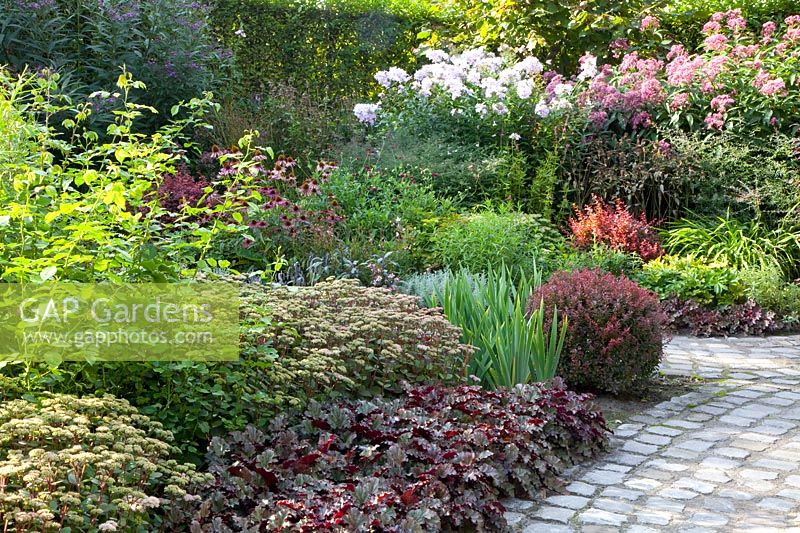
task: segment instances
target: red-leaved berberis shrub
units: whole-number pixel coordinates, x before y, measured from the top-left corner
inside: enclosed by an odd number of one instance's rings
[[[525,497],[561,485],[557,476],[565,468],[600,451],[606,443],[607,428],[603,416],[589,402],[591,396],[572,393],[559,381],[551,385],[531,385],[488,391],[475,386],[446,387],[428,386],[408,388],[402,400],[345,401],[310,405],[302,417],[290,424],[285,416],[277,418],[266,433],[252,427],[225,440],[214,438],[207,458],[215,481],[206,487],[202,501],[183,522],[191,524],[192,532],[217,531],[370,531],[386,532],[492,529],[504,526],[502,497]]]
[[[658,234],[642,213],[639,217],[634,216],[623,202],[618,198],[614,204],[607,203],[597,196],[593,194],[593,202],[582,209],[575,208],[575,217],[568,221],[576,248],[589,248],[596,244],[602,244],[616,250],[639,255],[644,261],[650,261],[664,254]]]
[[[571,387],[609,392],[615,394],[634,390],[647,383],[658,367],[663,352],[662,329],[666,321],[656,295],[624,277],[619,277],[597,270],[579,270],[571,272],[557,272],[530,296],[528,312],[538,309],[543,301],[545,309],[557,308],[559,316],[567,318],[567,333],[557,372]],[[545,332],[553,319],[545,313]]]

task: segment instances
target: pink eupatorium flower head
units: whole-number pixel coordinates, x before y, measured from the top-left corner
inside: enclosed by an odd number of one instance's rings
[[[725,122],[724,117],[721,113],[713,113],[708,115],[707,115],[704,121],[708,129],[722,130]]]
[[[778,78],[776,79],[772,79],[763,84],[759,89],[760,93],[767,96],[784,95],[786,94],[786,87],[785,83],[782,79]]]
[[[670,105],[670,109],[674,111],[677,110],[682,109],[688,106],[690,102],[690,97],[689,93],[677,93],[672,99]]]
[[[661,26],[659,20],[655,17],[647,15],[643,18],[640,25],[640,31],[644,31],[652,29],[657,29]]]
[[[711,100],[710,105],[711,109],[720,113],[725,113],[731,105],[732,106],[735,102],[733,97],[727,94],[722,94],[715,97]]]
[[[717,33],[709,36],[704,40],[704,44],[707,49],[718,52],[724,50],[724,49],[728,42],[728,37],[721,33]]]

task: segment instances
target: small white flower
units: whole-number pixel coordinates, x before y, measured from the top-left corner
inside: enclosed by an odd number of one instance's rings
[[[509,136],[510,139],[514,141],[518,141],[522,138],[521,137],[518,133],[511,133]]]
[[[570,93],[574,86],[570,83],[559,83],[554,87],[553,91],[556,96],[560,97]]]
[[[597,75],[598,71],[597,66],[597,58],[591,54],[587,52],[580,60],[581,69],[577,79],[581,80],[585,80],[593,78]]]
[[[386,88],[390,87],[394,83],[401,85],[410,80],[410,77],[406,71],[401,68],[395,67],[391,67],[389,70],[377,72],[374,76],[377,82],[381,85]]]
[[[110,532],[117,531],[118,527],[118,523],[113,520],[108,520],[98,526],[98,530],[104,532]]]
[[[516,89],[518,97],[523,100],[527,100],[532,94],[534,86],[532,81],[528,79],[524,79],[518,82]]]
[[[540,74],[543,70],[543,66],[541,62],[535,57],[529,56],[524,59],[515,65],[515,69],[525,72],[529,74]]]
[[[246,33],[243,28],[240,27],[240,28],[235,31],[234,34],[237,36],[241,38],[245,38],[247,37]]]
[[[370,126],[375,124],[377,120],[377,114],[380,109],[380,104],[365,104],[361,103],[354,106],[354,113],[358,120],[362,123]]]
[[[485,116],[488,110],[486,104],[482,103],[477,103],[475,106],[475,110],[479,115],[484,116]]]
[[[545,118],[549,115],[550,111],[549,107],[547,105],[544,101],[541,101],[536,104],[534,113],[541,118]]]
[[[499,115],[505,115],[509,112],[508,108],[504,103],[500,102],[501,103],[495,103],[492,108],[493,112]]]
[[[441,50],[436,49],[432,49],[424,52],[426,58],[433,63],[440,63],[448,61],[450,57],[447,53]]]

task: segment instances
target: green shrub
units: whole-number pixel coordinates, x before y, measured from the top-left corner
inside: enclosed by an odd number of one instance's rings
[[[740,274],[745,287],[746,295],[763,308],[776,312],[784,321],[796,324],[800,321],[800,284],[794,283],[787,283],[782,273],[777,268],[766,268],[744,269]]]
[[[323,194],[333,194],[345,218],[339,233],[342,240],[348,242],[388,243],[395,241],[412,243],[415,235],[426,222],[452,213],[453,209],[450,200],[438,198],[429,186],[418,183],[413,176],[400,170],[376,171],[367,168],[353,171],[343,168],[332,175],[329,181],[321,186]]]
[[[788,223],[781,224],[777,229],[770,229],[759,219],[752,219],[744,223],[727,215],[713,219],[683,219],[669,225],[665,233],[664,246],[670,253],[688,255],[699,257],[711,262],[724,262],[737,269],[743,269],[755,267],[777,267],[788,277],[800,272],[800,229]]]
[[[171,509],[173,500],[193,499],[191,491],[208,480],[209,476],[196,473],[193,464],[180,464],[169,458],[173,450],[172,435],[159,424],[140,414],[126,401],[107,396],[102,398],[81,398],[65,395],[48,395],[36,401],[18,400],[0,403],[0,522],[6,530],[22,532],[31,531],[121,531],[141,532],[158,530]]]
[[[401,128],[389,132],[380,142],[365,143],[353,142],[343,148],[343,161],[361,162],[380,171],[401,171],[422,183],[429,184],[437,194],[457,200],[461,205],[470,206],[494,197],[498,197],[500,184],[506,181],[507,170],[510,165],[508,154],[472,144],[467,144],[461,139],[454,139],[447,135],[433,131],[424,133],[415,128]]]
[[[472,214],[461,215],[445,221],[433,232],[431,245],[436,266],[454,269],[464,268],[472,272],[481,272],[504,265],[516,272],[529,272],[532,265],[539,256],[547,254],[563,245],[564,239],[550,223],[537,216],[505,210],[495,211],[489,209]]]
[[[583,250],[568,248],[560,255],[553,257],[550,263],[546,265],[548,272],[561,271],[570,271],[586,269],[598,269],[619,276],[631,277],[641,269],[643,263],[640,256],[612,249],[600,244],[596,244],[590,248]]]
[[[0,68],[0,150],[3,156],[0,178],[0,279],[9,282],[42,281],[53,279],[88,282],[101,280],[122,281],[164,281],[177,279],[182,271],[193,272],[209,240],[223,231],[238,231],[238,226],[221,222],[209,227],[187,222],[178,228],[167,224],[166,214],[154,192],[165,175],[171,173],[180,162],[176,149],[182,147],[185,133],[200,124],[200,117],[214,104],[204,99],[193,99],[184,106],[190,118],[166,124],[153,135],[136,134],[135,127],[146,110],[128,100],[129,94],[142,87],[126,73],[118,78],[119,93],[105,97],[119,99],[123,108],[109,127],[109,140],[103,141],[93,132],[82,129],[89,112],[85,108],[56,105],[57,77],[24,76],[13,77]],[[51,127],[55,114],[70,114],[63,124],[72,134],[66,138]],[[231,199],[228,194],[205,215],[227,212]]]
[[[478,348],[470,361],[469,372],[480,379],[482,385],[487,388],[512,387],[516,385],[550,380],[554,377],[564,342],[566,323],[559,324],[557,310],[552,308],[551,327],[546,331],[543,325],[544,317],[550,310],[542,307],[532,310],[526,317],[526,304],[531,293],[541,282],[541,278],[536,272],[530,280],[524,274],[516,284],[508,268],[498,270],[490,270],[483,279],[478,280],[466,271],[448,276],[442,289],[436,288],[427,298],[428,305],[441,307],[450,322],[461,328],[463,342]]]
[[[587,51],[602,55],[606,53],[612,36],[634,17],[638,17],[644,1],[617,2],[610,0],[592,0],[584,2],[575,2],[567,0],[550,1],[534,0],[510,4],[504,0],[433,0],[445,11],[451,11],[461,18],[461,22],[444,29],[444,35],[457,43],[485,47],[492,49],[505,45],[512,49],[522,49],[533,52],[565,71],[572,71],[581,56]]]
[[[85,0],[51,0],[33,1],[1,0],[0,7],[4,17],[0,25],[0,65],[6,64],[17,71],[47,69],[58,72],[63,76],[58,92],[71,96],[75,102],[82,101],[95,91],[111,89],[123,64],[133,77],[144,82],[150,91],[141,94],[141,102],[156,107],[163,117],[168,117],[171,105],[195,97],[223,81],[221,74],[225,55],[212,37],[206,19],[206,13],[190,0],[145,0],[136,2]],[[93,99],[93,113],[104,125],[112,120],[113,101]],[[151,115],[148,119],[163,120]]]
[[[684,162],[680,165],[666,170],[689,185],[689,192],[681,202],[681,209],[708,216],[715,216],[729,209],[734,216],[744,219],[758,217],[772,227],[788,216],[792,222],[800,223],[800,166],[797,156],[800,145],[798,139],[777,133],[764,140],[751,136],[742,136],[727,131],[715,136],[673,134],[668,137],[671,147],[671,158]]]
[[[691,257],[665,256],[645,264],[635,278],[640,285],[657,293],[661,299],[675,297],[685,300],[693,300],[701,304],[713,306],[730,305],[741,301],[744,296],[744,286],[737,270],[724,263],[714,263]]]
[[[558,272],[532,294],[529,301],[529,312],[533,313],[544,305],[545,309],[555,307],[567,320],[565,346],[557,372],[572,387],[587,388],[616,393],[635,391],[649,380],[658,366],[663,352],[662,327],[667,323],[657,297],[629,279],[594,270],[582,270],[573,272]],[[551,316],[545,315],[545,328],[552,326]]]
[[[282,80],[262,80],[263,86],[249,94],[241,94],[235,91],[224,91],[221,96],[219,109],[208,117],[208,122],[214,129],[198,131],[198,139],[206,145],[233,146],[249,131],[258,131],[261,143],[270,145],[279,153],[291,154],[301,159],[310,161],[330,151],[332,146],[339,146],[352,135],[352,106],[340,100],[326,99],[297,88]]]
[[[407,65],[415,59],[410,51],[417,43],[417,34],[421,25],[430,22],[436,25],[436,16],[426,1],[374,0],[334,0],[321,3],[311,0],[220,0],[215,2],[211,17],[212,23],[226,45],[234,51],[236,64],[241,76],[240,84],[246,89],[258,91],[264,81],[286,81],[293,87],[330,100],[365,94],[375,89],[374,73],[389,64]]]

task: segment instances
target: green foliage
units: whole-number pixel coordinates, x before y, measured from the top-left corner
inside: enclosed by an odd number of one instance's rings
[[[715,194],[711,187],[705,188],[703,181],[695,179],[696,174],[692,172],[697,164],[693,153],[676,148],[664,150],[665,145],[640,136],[625,134],[610,133],[590,136],[576,141],[563,159],[560,170],[561,186],[569,191],[567,195],[576,205],[585,205],[591,202],[593,195],[608,199],[620,198],[628,205],[652,218],[674,217],[683,213],[694,199],[699,189],[703,188],[711,194]]]
[[[335,197],[345,218],[343,226],[338,232],[341,239],[346,242],[368,242],[374,245],[396,241],[412,243],[415,235],[424,225],[426,221],[446,216],[454,210],[450,201],[436,196],[430,186],[420,184],[409,174],[400,170],[381,172],[365,168],[357,171],[341,170],[333,174],[328,182],[321,186],[323,194],[330,194]]]
[[[177,150],[190,148],[183,140],[186,131],[201,125],[201,117],[213,104],[206,99],[194,99],[183,106],[190,118],[168,123],[152,135],[136,133],[137,120],[151,109],[128,101],[130,91],[142,87],[125,72],[117,80],[119,92],[102,94],[103,98],[117,98],[124,104],[108,130],[108,141],[99,140],[98,134],[80,127],[91,113],[88,105],[75,108],[57,105],[50,95],[58,91],[57,77],[23,76],[15,79],[0,69],[0,113],[4,118],[0,131],[0,144],[9,148],[0,172],[0,278],[9,282],[44,281],[55,279],[87,282],[100,280],[121,281],[172,281],[182,274],[191,275],[204,264],[203,258],[212,239],[223,232],[238,232],[241,228],[233,222],[222,221],[217,215],[229,211],[233,203],[247,199],[236,190],[223,195],[213,208],[193,210],[212,218],[210,224],[186,221],[174,224],[168,221],[154,191],[165,174],[171,173],[180,161]],[[63,125],[73,135],[61,136],[51,126],[51,119],[57,113],[68,113]]]
[[[194,497],[186,492],[209,480],[210,476],[197,474],[191,464],[180,464],[168,458],[174,450],[172,434],[136,411],[127,401],[108,396],[100,398],[82,398],[65,395],[46,395],[37,401],[18,400],[0,403],[0,522],[6,530],[21,532],[82,531],[114,531],[145,532],[158,530],[165,514],[170,512],[172,501]]]
[[[352,143],[345,147],[343,157],[344,161],[356,159],[380,171],[403,171],[419,182],[430,184],[437,194],[456,199],[463,205],[469,206],[497,196],[498,184],[504,181],[505,169],[509,167],[508,154],[467,143],[462,139],[452,139],[449,135],[433,131],[423,132],[416,128],[399,128],[390,132],[378,143]]]
[[[683,219],[671,224],[665,233],[664,244],[670,253],[703,258],[708,261],[725,263],[736,269],[743,269],[755,267],[777,267],[786,275],[791,276],[797,273],[800,259],[800,230],[789,224],[782,224],[776,229],[769,229],[760,219],[752,219],[747,222],[742,222],[727,215],[713,219]]]
[[[464,343],[478,347],[469,364],[469,373],[478,377],[485,388],[511,387],[515,385],[549,380],[554,377],[560,355],[563,348],[566,322],[559,327],[556,308],[552,311],[553,319],[548,332],[543,325],[545,310],[543,305],[528,316],[525,310],[528,298],[533,290],[542,281],[533,264],[533,278],[522,275],[516,284],[509,269],[489,270],[485,277],[478,280],[466,271],[448,275],[443,288],[436,287],[428,297],[428,305],[441,307],[450,321],[462,329]]]
[[[643,263],[638,255],[612,249],[602,244],[596,244],[590,248],[583,250],[577,250],[573,248],[568,248],[561,255],[553,257],[550,263],[546,265],[548,271],[570,271],[586,269],[598,269],[619,276],[630,277],[641,269]]]
[[[730,305],[741,301],[744,296],[744,286],[737,270],[724,263],[709,262],[692,257],[664,256],[644,265],[643,270],[634,277],[640,285],[657,293],[661,299],[675,297],[685,300],[693,300],[703,305],[715,306]]]
[[[407,65],[415,60],[410,50],[417,44],[418,27],[429,22],[436,25],[436,19],[426,2],[417,0],[410,2],[394,0],[334,0],[321,3],[310,0],[220,0],[215,2],[211,18],[216,31],[234,52],[242,90],[258,92],[264,82],[284,81],[301,91],[308,91],[328,105],[339,99],[365,95],[376,87],[373,77],[375,72],[390,64]]]
[[[714,136],[673,134],[669,136],[673,157],[684,163],[665,170],[689,184],[691,193],[682,203],[682,207],[706,216],[715,216],[730,209],[732,213],[742,218],[759,217],[771,226],[777,225],[784,217],[800,224],[800,161],[797,157],[800,149],[800,140],[777,133],[766,139],[762,140],[750,135],[738,135],[728,132]],[[658,160],[650,160],[657,165]]]
[[[440,270],[432,272],[416,273],[404,278],[399,285],[399,289],[406,294],[417,296],[422,304],[428,305],[432,294],[442,294],[448,281],[455,278],[456,274],[449,270]],[[461,283],[467,283],[471,288],[476,295],[487,284],[486,273],[473,274],[465,270],[456,272]]]
[[[20,73],[27,66],[30,70],[47,69],[58,72],[63,76],[59,92],[82,101],[95,91],[106,90],[113,85],[123,64],[135,79],[145,82],[149,90],[141,100],[159,109],[164,118],[172,105],[194,97],[222,82],[223,53],[212,39],[203,10],[190,0],[145,0],[136,2],[89,0],[1,0],[0,6],[3,16],[0,22],[0,65],[6,64]],[[114,101],[90,99],[94,104],[94,118],[100,117],[103,126],[112,120],[111,111],[116,108]],[[159,120],[159,116],[151,116],[147,119]]]
[[[316,97],[308,91],[294,87],[285,81],[262,79],[262,86],[250,94],[238,94],[227,91],[222,94],[219,108],[207,118],[213,129],[201,131],[199,137],[206,145],[233,146],[249,131],[259,131],[260,141],[269,144],[279,153],[291,154],[303,160],[311,161],[330,150],[331,146],[338,146],[352,135],[352,119],[351,108],[339,101]]]
[[[460,333],[437,311],[419,308],[414,297],[390,293],[387,289],[361,287],[357,282],[342,280],[317,284],[313,287],[266,289],[248,286],[248,300],[270,309],[274,322],[249,345],[271,342],[278,354],[270,367],[271,391],[277,405],[296,406],[306,399],[328,395],[357,395],[367,396],[397,392],[400,381],[425,382],[430,380],[457,381],[465,366],[469,350],[458,342]]]
[[[609,0],[593,0],[580,2],[575,0],[533,0],[522,2],[507,0],[435,0],[435,4],[445,11],[459,14],[463,19],[460,24],[446,30],[445,36],[460,44],[483,46],[493,50],[504,44],[514,49],[520,48],[537,54],[565,71],[571,71],[576,65],[579,57],[588,51],[603,55],[612,36],[632,18],[638,16],[643,2],[639,0],[620,2]]]
[[[762,307],[775,312],[785,321],[796,324],[800,321],[800,284],[794,283],[787,283],[782,273],[775,267],[744,269],[740,275],[745,286],[747,296]]]
[[[432,234],[432,246],[434,253],[434,260],[437,266],[454,269],[463,268],[473,272],[480,272],[505,265],[514,272],[530,272],[533,263],[538,257],[562,246],[563,238],[554,227],[537,215],[531,215],[505,210],[496,211],[487,209],[474,214],[462,215],[446,221]]]

